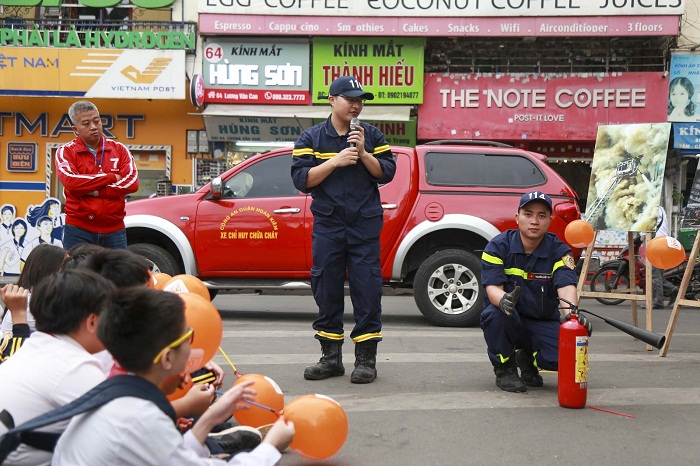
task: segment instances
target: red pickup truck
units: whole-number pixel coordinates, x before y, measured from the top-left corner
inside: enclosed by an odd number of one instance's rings
[[[501,231],[516,227],[515,218],[519,197],[525,192],[537,189],[550,195],[554,204],[554,216],[550,229],[562,238],[566,224],[580,217],[577,195],[567,183],[545,163],[545,156],[489,141],[437,141],[415,147],[391,147],[398,164],[394,181],[380,187],[385,224],[381,236],[381,261],[385,284],[394,287],[412,287],[418,308],[431,324],[443,326],[468,326],[477,324],[486,294],[480,282],[480,255],[487,242]],[[312,215],[309,208],[312,198],[296,190],[290,177],[291,147],[254,156],[235,166],[194,193],[128,202],[126,222],[129,248],[151,260],[160,271],[170,274],[186,273],[200,277],[214,294],[219,289],[310,289]]]

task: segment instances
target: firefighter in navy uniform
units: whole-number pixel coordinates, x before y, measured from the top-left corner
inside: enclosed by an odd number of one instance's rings
[[[575,265],[570,248],[553,234],[547,232],[552,216],[552,202],[549,196],[538,191],[533,191],[522,196],[516,216],[518,230],[509,230],[498,235],[489,242],[482,255],[482,280],[488,298],[480,320],[487,346],[487,353],[494,367],[497,387],[510,392],[527,392],[527,386],[542,387],[543,381],[538,369],[558,370],[558,354],[559,324],[567,317],[560,312],[558,296],[578,304],[576,286],[578,279],[574,271]],[[580,314],[579,321],[591,332],[591,324]]]
[[[382,281],[379,238],[383,224],[383,211],[377,185],[390,182],[394,177],[396,164],[384,135],[375,127],[361,122],[351,131],[351,120],[358,117],[366,100],[373,100],[373,94],[364,91],[355,77],[342,76],[332,82],[328,97],[333,112],[327,120],[303,132],[295,144],[291,172],[296,189],[312,195],[311,210],[314,216],[312,239],[312,256],[311,283],[319,314],[313,325],[322,350],[322,356],[318,363],[305,369],[304,376],[306,380],[317,380],[344,375],[345,371],[342,361],[344,298],[344,285],[347,272],[355,324],[350,336],[355,344],[355,367],[351,376],[351,383],[371,383],[376,377],[376,358],[377,344],[381,339],[381,307]]]

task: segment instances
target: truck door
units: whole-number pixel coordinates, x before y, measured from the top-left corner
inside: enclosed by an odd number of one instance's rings
[[[309,266],[306,262],[306,240],[304,229],[305,196],[299,194],[292,182],[290,170],[291,164],[291,153],[270,156],[262,156],[251,164],[246,164],[223,181],[223,198],[202,201],[198,209],[195,245],[200,276],[213,275],[235,277],[281,277],[308,276]]]
[[[415,184],[412,179],[412,175],[414,171],[411,166],[413,159],[412,155],[396,150],[394,154],[397,166],[394,178],[391,182],[379,187],[381,202],[384,212],[384,224],[380,238],[381,242],[381,263],[384,264],[387,255],[390,251],[392,245],[397,241],[396,237],[400,234],[408,210],[411,206],[411,200],[410,193],[411,187]]]

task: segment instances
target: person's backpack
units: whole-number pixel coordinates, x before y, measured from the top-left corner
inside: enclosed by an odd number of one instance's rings
[[[165,396],[155,385],[140,377],[129,375],[121,375],[107,379],[77,399],[66,405],[36,417],[16,427],[10,414],[5,409],[0,414],[0,421],[10,430],[0,437],[0,464],[22,443],[41,450],[53,452],[61,433],[34,432],[35,429],[68,419],[76,415],[93,410],[117,398],[128,396],[144,399],[152,402],[175,422],[177,418],[173,408]]]

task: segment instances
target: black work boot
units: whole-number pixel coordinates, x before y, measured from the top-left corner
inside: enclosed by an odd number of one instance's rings
[[[494,371],[496,375],[496,385],[504,391],[513,392],[526,392],[527,388],[518,375],[517,367],[515,357],[511,357],[504,363],[494,363]]]
[[[367,341],[356,343],[355,348],[355,368],[351,375],[351,383],[364,384],[373,382],[377,376],[376,364],[377,340],[370,340]]]
[[[543,379],[534,363],[534,354],[529,350],[524,350],[520,349],[516,351],[516,360],[517,366],[520,370],[520,376],[521,380],[526,386],[533,387],[543,387]]]
[[[307,367],[304,372],[304,378],[307,380],[321,380],[336,376],[341,376],[345,374],[345,370],[342,361],[342,349],[343,341],[319,340],[322,348],[322,356],[316,365]]]

